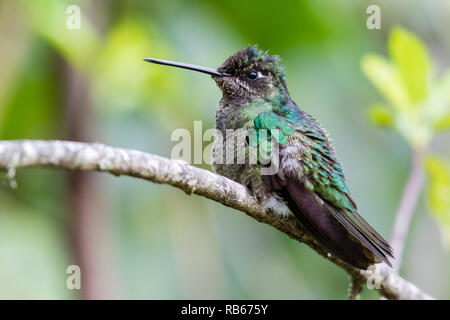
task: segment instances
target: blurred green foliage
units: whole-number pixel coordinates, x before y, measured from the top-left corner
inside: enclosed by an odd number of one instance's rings
[[[400,27],[395,27],[391,32],[389,38],[389,51],[392,62],[378,55],[366,55],[362,60],[362,69],[366,75],[391,104],[392,107],[387,107],[379,103],[371,107],[370,112],[371,119],[376,124],[394,129],[402,135],[412,147],[417,149],[421,152],[427,149],[434,135],[439,132],[449,129],[448,120],[450,116],[450,70],[446,71],[440,78],[436,79],[433,76],[434,67],[426,46],[419,38],[410,32]],[[444,244],[448,247],[448,242],[450,238],[450,184],[448,166],[444,160],[436,158],[430,155],[426,162],[426,166],[430,181],[427,193],[431,211],[441,226]]]
[[[427,161],[430,183],[428,199],[441,227],[448,223],[448,183],[443,176],[450,154],[446,130],[449,126],[448,99],[450,75],[439,71],[449,64],[450,40],[447,34],[450,10],[445,1],[299,1],[248,1],[170,0],[134,1],[2,0],[0,8],[0,139],[64,139],[68,119],[64,118],[64,95],[63,62],[82,75],[89,88],[92,116],[92,140],[167,156],[176,142],[170,141],[170,133],[177,128],[193,129],[193,120],[203,120],[203,130],[214,126],[214,110],[219,98],[219,92],[209,77],[195,73],[151,65],[141,60],[146,57],[164,58],[217,67],[230,54],[252,43],[281,56],[286,67],[290,91],[297,104],[318,119],[334,138],[338,154],[344,164],[349,186],[364,217],[386,236],[390,233],[393,217],[407,172],[410,152],[396,135],[367,125],[365,106],[381,99],[362,75],[358,61],[370,51],[378,54],[365,56],[362,63],[364,72],[387,100],[370,110],[370,117],[380,124],[396,130],[413,146],[426,144],[440,158]],[[106,278],[105,295],[126,298],[256,298],[272,299],[285,298],[344,298],[349,280],[344,272],[278,231],[206,199],[187,195],[172,188],[125,177],[118,178],[92,173],[95,181],[95,196],[104,226],[92,240],[92,247],[103,241],[108,247],[94,256],[105,260],[108,267],[95,275],[95,279]],[[18,189],[13,191],[3,182],[0,188],[0,298],[76,298],[78,294],[65,288],[66,267],[75,262],[67,230],[69,225],[66,175],[58,170],[20,170],[17,175]],[[425,214],[426,208],[421,203],[413,221],[402,274],[435,297],[450,297],[450,257],[440,244],[435,223]],[[366,29],[366,6],[375,3],[381,6],[382,30]],[[81,30],[66,29],[67,7],[73,3],[81,7]],[[392,29],[388,44],[390,60],[384,58],[387,32]],[[362,298],[377,298],[376,292],[365,290]],[[394,25],[403,25],[411,32],[398,28]],[[107,238],[99,236],[106,230]]]
[[[435,157],[429,156],[426,162],[426,166],[430,181],[427,192],[428,201],[432,211],[441,228],[443,242],[447,249],[450,249],[450,174],[450,166],[447,161]]]
[[[423,148],[429,144],[434,133],[444,129],[445,125],[442,120],[450,117],[450,70],[438,79],[433,79],[433,65],[426,47],[421,40],[411,33],[399,27],[392,29],[389,39],[389,51],[392,61],[387,60],[379,55],[366,55],[362,60],[362,69],[366,75],[391,104],[392,109],[379,104],[373,106],[371,112],[372,118],[375,122],[384,126],[389,125],[400,133],[412,146]]]

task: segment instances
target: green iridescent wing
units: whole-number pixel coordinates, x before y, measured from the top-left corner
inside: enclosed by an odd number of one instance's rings
[[[309,168],[312,184],[306,186],[324,201],[324,206],[331,215],[338,221],[356,238],[368,247],[371,251],[375,253],[383,260],[390,265],[389,257],[392,257],[392,250],[384,238],[380,235],[358,214],[356,205],[351,196],[348,188],[345,182],[345,176],[341,165],[334,154],[334,149],[325,131],[319,126],[315,120],[311,118],[306,124],[302,125],[299,129],[304,136],[308,137],[306,143],[311,148],[302,155],[303,161],[303,166]]]
[[[273,108],[269,111],[265,108],[261,107],[262,104],[256,104],[253,108],[253,112],[264,111],[254,116],[253,125],[255,129],[257,145],[261,143],[260,131],[264,129],[269,132],[273,132],[277,129],[276,134],[269,134],[266,138],[274,137],[280,145],[284,145],[289,142],[297,142],[303,144],[302,153],[298,155],[303,167],[303,171],[310,179],[309,189],[317,193],[326,200],[331,202],[335,206],[353,211],[356,210],[356,206],[350,195],[349,191],[346,185],[343,171],[341,165],[335,157],[333,148],[326,133],[314,119],[303,113],[301,113],[296,105],[286,104],[282,107],[278,108]],[[268,148],[273,147],[269,142]]]
[[[293,102],[278,107],[276,106],[271,110],[265,110],[254,117],[253,125],[257,132],[262,129],[270,131],[277,129],[278,136],[277,141],[281,145],[301,143],[301,148],[296,157],[301,163],[298,184],[304,183],[307,189],[322,200],[324,211],[335,219],[353,236],[357,239],[376,255],[390,265],[389,257],[392,257],[392,251],[389,245],[357,212],[356,204],[352,199],[346,183],[342,167],[335,155],[333,146],[324,129],[318,124],[316,120],[300,110]],[[330,248],[329,243],[323,239],[322,243]],[[313,231],[318,234],[317,230]]]

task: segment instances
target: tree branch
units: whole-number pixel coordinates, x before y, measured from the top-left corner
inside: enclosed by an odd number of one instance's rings
[[[433,298],[399,276],[385,265],[377,265],[365,272],[346,264],[330,255],[311,237],[304,230],[295,217],[291,216],[283,218],[272,212],[266,212],[244,186],[229,179],[206,170],[194,167],[183,161],[169,159],[129,149],[114,148],[102,144],[59,141],[19,140],[17,141],[0,141],[0,170],[7,170],[9,179],[13,181],[16,168],[33,167],[58,168],[69,170],[88,170],[107,172],[117,175],[126,175],[143,179],[157,183],[168,184],[178,188],[189,194],[193,193],[202,196],[243,212],[260,222],[268,224],[287,234],[292,238],[309,246],[322,256],[331,261],[346,271],[352,278],[354,283],[366,282],[375,288],[380,289],[382,295],[390,299],[431,299]]]
[[[364,282],[364,279],[362,278],[357,278],[350,276],[350,280],[348,292],[348,299],[351,300],[357,300],[359,297],[359,295],[362,290]]]
[[[412,159],[410,172],[408,180],[404,188],[402,198],[400,204],[396,213],[394,225],[391,237],[391,244],[396,258],[394,262],[394,269],[399,271],[401,264],[404,244],[409,228],[410,222],[417,204],[419,196],[424,184],[424,174],[422,166],[422,160],[423,154],[422,150],[417,149],[413,149],[412,154]]]

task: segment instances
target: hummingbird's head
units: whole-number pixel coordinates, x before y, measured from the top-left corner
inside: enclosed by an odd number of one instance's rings
[[[288,95],[285,79],[285,72],[278,56],[271,56],[254,46],[250,46],[245,49],[239,51],[234,54],[225,60],[219,68],[212,68],[177,62],[159,59],[149,58],[143,60],[158,64],[177,67],[205,73],[211,75],[222,92],[224,97],[230,99],[242,99],[251,100],[259,98],[273,97],[281,94]]]
[[[236,98],[246,97],[251,100],[259,98],[274,96],[281,93],[287,93],[284,67],[281,65],[279,56],[271,56],[254,46],[250,46],[245,49],[239,51],[227,58],[217,70],[221,75],[214,75],[212,76],[226,98]]]

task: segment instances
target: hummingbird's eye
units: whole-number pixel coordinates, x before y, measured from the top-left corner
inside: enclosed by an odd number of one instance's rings
[[[252,70],[247,74],[247,78],[251,80],[254,80],[258,78],[258,72],[257,72],[253,70]]]

